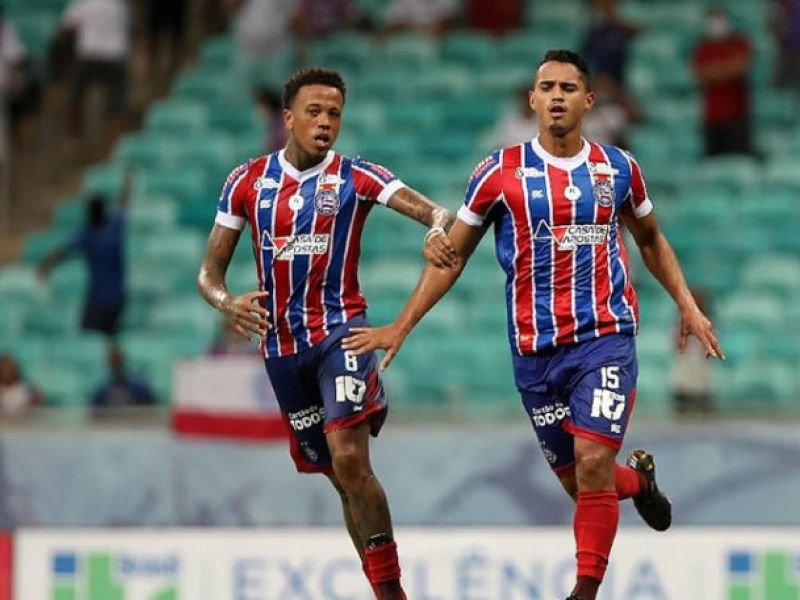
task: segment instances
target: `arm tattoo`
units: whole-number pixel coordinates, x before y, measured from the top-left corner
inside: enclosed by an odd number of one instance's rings
[[[448,210],[434,203],[421,194],[409,188],[403,188],[394,193],[389,200],[388,206],[393,209],[429,227],[443,227],[447,232],[455,219],[455,216]]]

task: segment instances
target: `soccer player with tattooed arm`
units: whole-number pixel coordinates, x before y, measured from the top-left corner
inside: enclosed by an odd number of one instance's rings
[[[638,307],[622,235],[622,224],[630,230],[648,268],[676,302],[681,318],[681,348],[690,334],[700,339],[708,357],[725,358],[711,324],[693,300],[673,250],[659,228],[639,165],[631,155],[616,147],[594,143],[581,137],[582,118],[595,102],[585,61],[569,50],[550,50],[536,69],[529,97],[540,127],[537,139],[496,151],[476,166],[468,186],[465,201],[449,234],[457,255],[455,268],[428,263],[413,294],[396,320],[386,327],[353,329],[342,347],[359,355],[385,348],[381,369],[388,366],[415,325],[454,284],[488,227],[494,227],[497,258],[506,275],[508,332],[516,384],[547,461],[569,496],[575,501],[574,524],[577,565],[576,583],[568,600],[595,600],[607,566],[619,519],[619,500],[632,498],[641,517],[652,528],[662,532],[671,526],[671,503],[656,485],[653,455],[643,450],[633,450],[625,465],[616,463],[635,400],[637,369],[635,337],[638,326]]]
[[[290,433],[290,451],[298,472],[326,474],[340,496],[346,525],[375,596],[380,600],[405,600],[400,580],[400,568],[387,499],[370,465],[369,436],[377,436],[387,415],[387,404],[375,353],[356,354],[342,349],[342,341],[351,327],[366,327],[366,301],[360,290],[357,273],[362,233],[368,213],[375,205],[384,205],[429,227],[424,252],[429,262],[448,269],[454,267],[455,253],[446,234],[456,217],[405,185],[387,169],[359,158],[351,159],[331,150],[339,132],[345,101],[345,82],[337,72],[324,69],[303,69],[287,80],[283,92],[284,120],[289,136],[285,149],[252,160],[234,169],[225,183],[197,283],[203,296],[243,337],[259,337],[267,371]],[[225,274],[245,224],[249,225],[258,276],[258,290],[237,296],[226,289]]]

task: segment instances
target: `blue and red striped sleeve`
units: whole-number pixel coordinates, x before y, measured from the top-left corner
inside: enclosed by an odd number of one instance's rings
[[[653,205],[648,195],[647,189],[641,168],[638,163],[632,155],[628,154],[627,155],[631,170],[631,179],[628,200],[635,216],[640,219],[645,217],[653,211]]]
[[[479,227],[483,225],[492,208],[502,195],[501,151],[498,150],[482,160],[474,169],[469,182],[464,203],[458,212],[458,218],[472,226]]]
[[[356,194],[363,199],[385,205],[393,194],[400,189],[407,186],[388,169],[378,164],[367,161],[361,158],[357,158],[352,160],[352,170]]]
[[[232,229],[240,230],[244,228],[246,217],[245,207],[246,203],[246,193],[248,188],[244,183],[248,175],[252,161],[248,161],[233,169],[224,183],[220,196],[217,209],[216,223]]]

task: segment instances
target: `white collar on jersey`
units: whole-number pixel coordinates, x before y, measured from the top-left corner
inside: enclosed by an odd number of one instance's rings
[[[570,157],[557,157],[551,154],[544,149],[541,144],[538,137],[531,141],[534,152],[542,158],[546,162],[562,170],[571,171],[587,161],[591,150],[591,146],[585,138],[582,138],[582,147],[579,153]]]
[[[285,156],[285,149],[281,149],[278,154],[278,160],[281,167],[291,178],[298,181],[302,181],[317,175],[325,169],[333,161],[335,154],[333,150],[329,150],[326,157],[320,163],[309,169],[300,171],[290,163]]]

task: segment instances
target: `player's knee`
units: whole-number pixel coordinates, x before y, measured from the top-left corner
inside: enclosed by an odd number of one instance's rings
[[[369,466],[366,455],[354,444],[352,445],[344,445],[338,448],[332,457],[333,470],[337,481],[341,488],[346,489],[355,484],[369,474]]]
[[[580,456],[576,457],[576,476],[578,489],[602,489],[611,485],[613,488],[614,477],[613,458],[602,452],[588,452]]]

